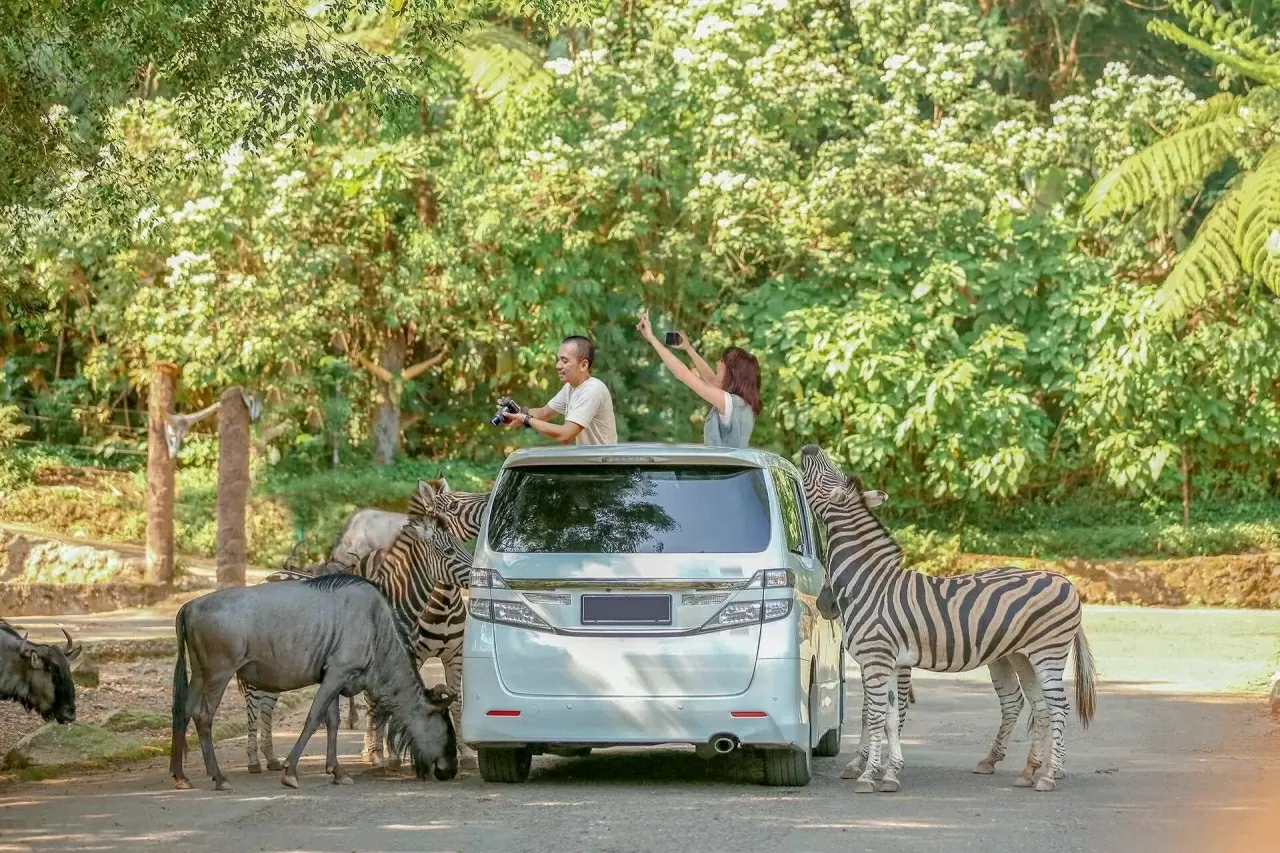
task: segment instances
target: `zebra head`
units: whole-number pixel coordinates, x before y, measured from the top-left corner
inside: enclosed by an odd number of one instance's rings
[[[867,490],[861,479],[855,475],[847,476],[840,471],[822,449],[816,445],[806,445],[801,452],[801,471],[806,497],[815,513],[827,524],[831,524],[831,515],[841,509],[848,510],[858,506],[868,509],[885,503],[888,499],[887,493],[877,490]]]
[[[469,587],[469,576],[472,557],[457,538],[450,533],[443,520],[433,517],[410,517],[403,528],[411,537],[427,549],[429,575],[435,583],[465,588]]]

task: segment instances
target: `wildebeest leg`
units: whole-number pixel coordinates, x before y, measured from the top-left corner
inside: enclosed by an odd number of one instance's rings
[[[203,683],[199,692],[191,692],[191,701],[197,706],[190,715],[195,724],[205,764],[206,770],[215,783],[215,790],[230,792],[231,788],[218,766],[212,736],[212,725],[221,700],[231,676],[231,672],[226,675]]]
[[[326,725],[327,731],[326,772],[333,775],[334,784],[343,785],[353,784],[352,777],[343,770],[338,763],[337,750],[338,734],[341,724],[341,716],[340,697],[335,697],[328,710]]]
[[[328,670],[317,692],[300,736],[286,759],[281,780],[283,785],[298,789],[297,764],[307,743],[321,722],[326,720],[331,710],[330,706],[335,704],[340,690],[347,676],[345,671]]]
[[[354,730],[358,721],[358,717],[356,703],[356,696],[348,697],[348,714],[346,724],[346,729]]]

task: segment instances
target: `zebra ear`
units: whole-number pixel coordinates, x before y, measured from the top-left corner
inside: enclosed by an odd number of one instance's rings
[[[439,478],[439,482],[440,486],[439,488],[440,492],[447,492],[451,491],[451,490],[443,474]]]

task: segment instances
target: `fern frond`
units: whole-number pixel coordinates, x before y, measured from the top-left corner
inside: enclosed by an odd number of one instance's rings
[[[1268,149],[1257,166],[1242,182],[1239,187],[1240,207],[1234,234],[1234,246],[1244,271],[1257,277],[1276,293],[1280,295],[1280,142],[1276,142]]]
[[[1187,33],[1171,22],[1157,19],[1148,22],[1147,28],[1149,32],[1179,44],[1235,71],[1242,76],[1267,85],[1280,85],[1280,60],[1273,55],[1265,55],[1261,58],[1250,58],[1216,47],[1201,39]]]
[[[1191,128],[1209,124],[1226,116],[1237,115],[1240,107],[1244,101],[1244,97],[1228,92],[1222,92],[1208,98],[1198,107],[1184,117],[1177,127],[1177,131],[1184,131]]]
[[[1234,247],[1234,236],[1238,223],[1241,204],[1241,188],[1237,187],[1219,201],[1201,224],[1193,240],[1178,258],[1156,295],[1159,314],[1169,323],[1186,317],[1205,297],[1207,293],[1237,279],[1243,272]]]
[[[1176,0],[1170,5],[1188,21],[1188,29],[1192,35],[1198,36],[1209,43],[1229,47],[1245,58],[1262,62],[1267,62],[1278,58],[1262,37],[1258,35],[1256,29],[1248,18],[1229,11],[1220,11],[1213,5],[1203,0],[1193,3],[1188,0]]]
[[[1246,125],[1237,113],[1226,113],[1210,121],[1181,130],[1128,157],[1109,172],[1093,186],[1084,202],[1084,214],[1087,221],[1094,222],[1115,214],[1138,208],[1157,198],[1184,196],[1199,188],[1207,177],[1219,169],[1239,144],[1239,135]]]
[[[451,52],[451,57],[468,79],[476,94],[482,100],[501,101],[509,97],[519,97],[550,91],[552,77],[544,67],[544,57],[541,51],[507,26],[485,25],[467,32]]]

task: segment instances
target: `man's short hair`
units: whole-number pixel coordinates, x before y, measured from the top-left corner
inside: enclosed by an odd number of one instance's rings
[[[590,339],[584,336],[578,335],[572,335],[562,339],[562,344],[574,343],[579,358],[584,358],[588,361],[589,367],[594,365],[595,351],[594,345]]]

